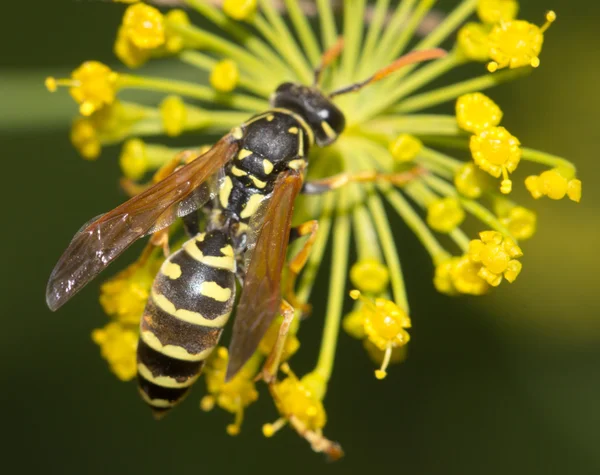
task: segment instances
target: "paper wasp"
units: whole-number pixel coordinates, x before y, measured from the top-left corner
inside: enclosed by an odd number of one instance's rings
[[[334,142],[345,128],[345,114],[331,101],[334,97],[357,90],[386,76],[404,65],[442,57],[446,53],[438,49],[409,53],[364,81],[325,94],[318,87],[321,71],[338,56],[342,48],[341,40],[324,54],[312,87],[284,82],[271,97],[271,109],[234,128],[208,151],[118,207],[87,224],[74,237],[49,277],[46,298],[51,311],[57,310],[139,238],[160,232],[182,217],[190,238],[180,249],[167,257],[153,283],[151,294],[142,317],[138,350],[138,381],[142,396],[155,413],[164,413],[179,401],[199,375],[205,360],[216,346],[234,306],[237,278],[242,285],[230,346],[227,378],[233,377],[254,352],[274,318],[281,313],[284,317],[277,342],[261,373],[266,382],[274,381],[287,331],[294,313],[292,305],[282,298],[280,281],[290,237],[309,236],[303,249],[287,263],[292,276],[297,275],[306,261],[317,230],[316,220],[292,229],[291,224],[295,198],[302,192],[320,193],[353,181],[374,181],[381,178],[377,173],[339,175],[314,182],[303,182],[311,146],[324,147]],[[207,223],[201,233],[193,217],[199,208],[206,213]]]

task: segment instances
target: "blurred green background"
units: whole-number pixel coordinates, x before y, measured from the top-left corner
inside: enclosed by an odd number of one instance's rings
[[[505,111],[504,123],[525,145],[565,156],[577,164],[585,190],[581,204],[532,199],[520,189],[515,193],[521,203],[539,211],[539,233],[524,245],[524,270],[515,285],[503,285],[487,297],[450,299],[432,290],[430,261],[401,223],[396,223],[411,301],[414,327],[408,362],[394,367],[386,381],[377,382],[360,344],[342,335],[334,374],[326,400],[329,422],[325,433],[343,443],[347,458],[329,466],[288,429],[267,441],[260,433],[261,424],[277,416],[266,394],[249,410],[242,435],[231,439],[224,431],[231,415],[220,411],[204,414],[196,407],[203,390],[200,384],[182,406],[158,424],[139,400],[134,384],[121,383],[109,372],[89,334],[106,321],[97,301],[99,282],[95,282],[56,315],[45,307],[44,290],[49,272],[75,230],[90,217],[116,206],[123,198],[116,181],[118,149],[109,148],[95,164],[81,160],[68,142],[68,126],[76,108],[66,93],[49,95],[42,85],[46,75],[65,75],[86,58],[117,64],[110,49],[123,7],[100,1],[31,0],[3,2],[2,53],[0,75],[0,152],[2,157],[3,251],[0,371],[3,442],[0,446],[3,473],[93,474],[274,473],[327,473],[482,474],[600,473],[600,305],[597,291],[600,196],[598,154],[600,143],[597,114],[600,109],[600,37],[598,33],[599,2],[588,0],[526,0],[519,16],[540,24],[546,9],[555,9],[560,18],[547,35],[540,68],[532,76],[489,92]],[[300,334],[304,346],[293,364],[298,372],[310,369],[315,360],[323,310],[318,306]],[[443,0],[439,6],[446,10],[458,2]],[[168,64],[157,65],[163,75],[170,73]],[[523,166],[520,177],[536,168]]]

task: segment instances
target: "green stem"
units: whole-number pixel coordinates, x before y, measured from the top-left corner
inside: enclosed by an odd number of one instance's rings
[[[337,32],[331,1],[329,0],[317,0],[318,16],[320,19],[322,44],[323,43],[325,49],[330,47],[336,42]]]
[[[330,379],[333,367],[345,295],[351,227],[347,206],[346,190],[342,189],[339,193],[339,200],[336,207],[338,211],[335,218],[330,282],[328,296],[329,294],[322,341],[317,364],[315,370],[326,382]]]
[[[437,240],[424,221],[402,195],[401,193],[395,190],[388,184],[379,185],[380,189],[388,201],[400,216],[414,233],[430,255],[433,261],[436,266],[440,263],[449,258],[449,254],[441,245]],[[426,207],[428,198],[422,194],[420,194],[418,189],[412,183],[405,187],[406,192],[421,205]]]
[[[363,49],[360,56],[359,67],[359,72],[358,76],[362,77],[367,75],[371,66],[374,53],[374,49],[378,44],[384,22],[387,15],[390,0],[377,0],[374,11],[373,17],[367,33]]]
[[[262,41],[253,33],[244,28],[242,24],[229,18],[219,9],[204,0],[185,0],[186,3],[215,24],[221,29],[229,33],[238,41],[243,44],[245,48],[266,60],[274,67],[284,74],[288,74],[289,70],[284,62]]]
[[[362,41],[362,36],[364,24],[365,0],[346,0],[344,11],[344,47],[341,62],[341,67],[345,82],[351,83],[353,80]]]
[[[414,66],[409,66],[397,72],[387,80],[382,81],[382,85],[378,88],[378,94],[362,108],[355,112],[356,119],[352,122],[363,122],[372,117],[379,115],[392,106],[399,100],[429,83],[440,76],[464,62],[464,58],[452,51],[445,57],[429,63],[407,78],[403,79]]]
[[[564,178],[571,178],[576,176],[576,168],[574,164],[563,158],[539,151],[527,148],[522,148],[522,159],[560,169],[560,170],[570,175]]]
[[[469,16],[474,13],[479,0],[464,0],[461,4],[453,10],[435,30],[418,43],[415,49],[425,49],[435,47],[442,43],[445,39],[461,25],[462,25]]]
[[[268,101],[250,96],[235,94],[222,94],[208,87],[188,82],[169,79],[128,75],[119,75],[120,87],[157,91],[176,94],[209,102],[226,105],[233,108],[255,112],[265,110],[268,106]]]
[[[408,113],[416,111],[420,111],[457,98],[462,95],[473,92],[480,91],[496,86],[504,82],[509,81],[530,73],[532,68],[520,68],[512,70],[506,70],[492,74],[488,74],[475,78],[464,81],[411,97],[403,101],[391,110],[400,113]]]
[[[297,34],[304,49],[314,68],[319,64],[321,55],[320,48],[313,31],[297,0],[285,0],[286,7]]]
[[[377,43],[378,51],[375,55],[375,61],[371,61],[370,66],[377,68],[381,67],[389,62],[387,52],[389,52],[392,47],[394,41],[405,25],[412,9],[416,2],[416,0],[401,0],[398,4],[378,44]]]
[[[381,141],[386,142],[401,133],[406,133],[416,135],[448,135],[455,136],[463,133],[458,127],[455,116],[437,115],[430,115],[383,116],[371,120],[361,125],[359,129],[359,133],[370,137],[380,137]]]
[[[262,10],[270,23],[274,27],[277,37],[277,41],[272,46],[279,50],[282,56],[295,70],[302,82],[310,84],[313,75],[312,70],[303,53],[287,26],[275,8],[271,0],[259,0]]]
[[[183,50],[178,56],[181,61],[185,63],[210,73],[218,61],[215,59],[195,51],[187,50]],[[239,80],[239,85],[244,88],[256,94],[265,98],[269,97],[273,90],[271,86],[248,77],[242,72],[241,72]]]

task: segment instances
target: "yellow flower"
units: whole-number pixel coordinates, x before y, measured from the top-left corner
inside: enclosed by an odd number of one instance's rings
[[[383,292],[387,286],[389,281],[389,272],[386,266],[376,259],[372,258],[368,258],[366,259],[362,259],[353,265],[350,272],[350,278],[353,284],[363,292],[377,294]]]
[[[138,3],[127,8],[124,15],[122,23],[123,33],[129,40],[132,44],[138,48],[147,50],[157,48],[165,43],[165,31],[164,18],[161,12],[155,8],[142,3]]]
[[[502,224],[508,229],[512,236],[519,240],[525,240],[531,238],[535,232],[537,223],[537,217],[535,212],[521,206],[518,206],[511,202],[505,202],[501,199],[497,199],[494,203],[494,209]]]
[[[489,27],[479,23],[467,23],[458,31],[457,45],[458,51],[467,59],[474,61],[484,62],[489,60]]]
[[[370,358],[375,364],[380,365],[385,361],[386,352],[381,350],[369,339],[365,339],[363,342],[363,346],[365,350]],[[389,364],[398,364],[403,362],[406,360],[408,352],[408,344],[400,347],[396,347],[392,349]]]
[[[452,274],[453,267],[458,258],[449,258],[440,263],[436,267],[433,281],[435,287],[438,292],[448,295],[455,295],[458,293],[453,283]]]
[[[344,329],[348,334],[354,338],[363,340],[366,336],[364,328],[364,313],[359,309],[347,314],[342,321],[342,325]]]
[[[111,370],[120,380],[125,381],[133,379],[137,373],[136,353],[138,338],[137,326],[130,326],[117,322],[111,322],[101,329],[97,329],[92,332],[92,338],[94,342],[100,346],[102,357],[109,363]]]
[[[165,32],[166,37],[165,44],[165,48],[169,53],[174,54],[184,49],[187,44],[185,38],[179,33],[175,27],[186,27],[192,25],[187,14],[184,10],[178,9],[172,9],[165,16],[166,31]]]
[[[494,127],[486,129],[471,137],[470,144],[470,148],[474,161],[480,168],[496,178],[503,176],[500,191],[505,194],[509,193],[512,189],[512,183],[508,176],[508,172],[512,173],[517,167],[520,161],[522,153],[519,140],[508,132],[504,127]]]
[[[410,162],[418,155],[422,148],[422,142],[417,138],[408,134],[400,134],[395,140],[390,143],[389,148],[391,154],[395,161],[399,163]]]
[[[188,115],[186,105],[180,96],[171,95],[166,97],[160,104],[160,111],[164,129],[168,136],[177,136],[181,134],[186,124]]]
[[[94,122],[88,118],[82,117],[78,117],[73,123],[70,134],[70,140],[73,145],[82,156],[84,158],[90,160],[94,160],[100,155],[101,149],[101,145]]]
[[[382,351],[385,351],[385,356],[381,368],[375,372],[377,378],[382,379],[387,376],[386,370],[390,360],[392,349],[405,345],[411,339],[406,329],[411,327],[411,322],[409,316],[399,307],[394,302],[382,298],[378,298],[373,301],[362,296],[359,290],[354,290],[350,292],[351,297],[355,300],[360,298],[364,305],[360,310],[364,316],[364,330],[367,337],[372,343]]]
[[[483,22],[492,24],[502,22],[506,22],[514,19],[517,15],[520,6],[516,0],[479,0],[478,2],[477,11],[478,15]]]
[[[477,133],[491,127],[495,127],[500,123],[503,113],[496,103],[483,94],[478,92],[463,95],[459,97],[456,103],[456,115],[458,124],[461,128],[470,132]]]
[[[484,191],[490,187],[490,181],[489,176],[485,174],[472,162],[468,162],[458,168],[454,176],[454,183],[459,193],[468,198],[475,199],[480,197]]]
[[[80,106],[80,113],[84,116],[89,116],[107,105],[112,104],[115,100],[116,94],[118,87],[118,74],[102,63],[95,61],[86,61],[78,68],[72,72],[71,79],[57,79],[50,77],[46,79],[45,85],[50,92],[55,92],[58,86],[68,86],[70,94]]]
[[[427,222],[430,227],[435,230],[442,233],[449,233],[462,223],[465,217],[465,213],[459,201],[456,197],[445,197],[443,198],[439,198],[429,204],[427,208]]]
[[[488,71],[493,72],[504,67],[515,68],[526,66],[538,67],[540,63],[539,56],[542,48],[544,37],[544,33],[552,22],[556,21],[556,14],[551,11],[546,14],[546,22],[541,28],[526,21],[518,20],[502,22],[495,26],[492,30],[489,37],[489,55],[492,60],[488,65]]]
[[[257,6],[257,0],[224,0],[223,5],[223,10],[225,14],[234,19],[239,21],[243,20],[247,20],[251,18],[254,14],[256,10]]]
[[[501,282],[503,277],[511,283],[516,279],[521,270],[522,266],[520,262],[515,259],[523,255],[521,250],[512,239],[504,236],[500,233],[495,231],[486,231],[480,233],[480,239],[470,241],[468,257],[474,263],[483,265],[478,271],[478,276],[485,280],[492,286],[498,286]]]
[[[160,259],[152,264],[142,265],[137,261],[107,281],[102,284],[101,289],[100,302],[106,314],[125,324],[138,325],[141,318],[150,292],[152,284],[160,263]]]
[[[151,57],[151,50],[140,48],[131,41],[126,28],[122,25],[118,29],[117,37],[114,44],[113,50],[116,56],[127,66],[131,68],[136,68],[141,66]]]
[[[236,63],[230,59],[226,59],[218,62],[212,69],[209,79],[213,88],[220,92],[224,93],[232,91],[237,85],[239,78],[239,71]]]
[[[244,409],[258,399],[258,394],[256,390],[254,380],[259,362],[255,354],[230,381],[225,382],[228,359],[228,350],[224,347],[219,347],[211,355],[207,361],[204,371],[208,395],[201,400],[201,408],[206,411],[211,410],[216,404],[223,409],[236,415],[234,423],[227,426],[226,430],[229,435],[235,435],[239,434],[243,420]]]
[[[134,180],[138,180],[142,178],[147,171],[149,162],[146,150],[146,145],[141,139],[129,139],[123,146],[119,161],[123,174],[128,178]]]
[[[554,200],[559,200],[567,196],[573,201],[578,202],[581,200],[581,193],[582,185],[580,180],[576,179],[572,179],[568,180],[557,168],[543,172],[538,176],[529,176],[525,181],[526,187],[533,197],[537,199],[543,196],[547,196]]]
[[[474,295],[482,295],[489,290],[489,284],[480,276],[481,264],[472,261],[467,255],[457,258],[453,258],[450,270],[451,281],[454,288],[458,293]]]
[[[271,437],[291,418],[295,418],[307,429],[311,431],[320,431],[325,425],[327,420],[326,413],[321,400],[323,396],[314,388],[320,386],[315,381],[315,376],[310,373],[300,380],[290,371],[288,365],[284,364],[281,369],[288,374],[286,378],[279,382],[275,383],[272,390],[275,402],[282,418],[271,424],[265,424],[263,427],[263,434],[267,437]]]

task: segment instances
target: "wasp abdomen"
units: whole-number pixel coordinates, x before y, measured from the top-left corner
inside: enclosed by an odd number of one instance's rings
[[[223,328],[231,313],[235,297],[235,275],[236,267],[233,249],[229,236],[221,230],[215,230],[195,237],[184,244],[180,250],[172,254],[163,264],[153,284],[151,294],[142,317],[138,350],[138,378],[141,395],[157,414],[164,412],[175,405],[182,398],[199,375],[205,360],[217,345]]]

